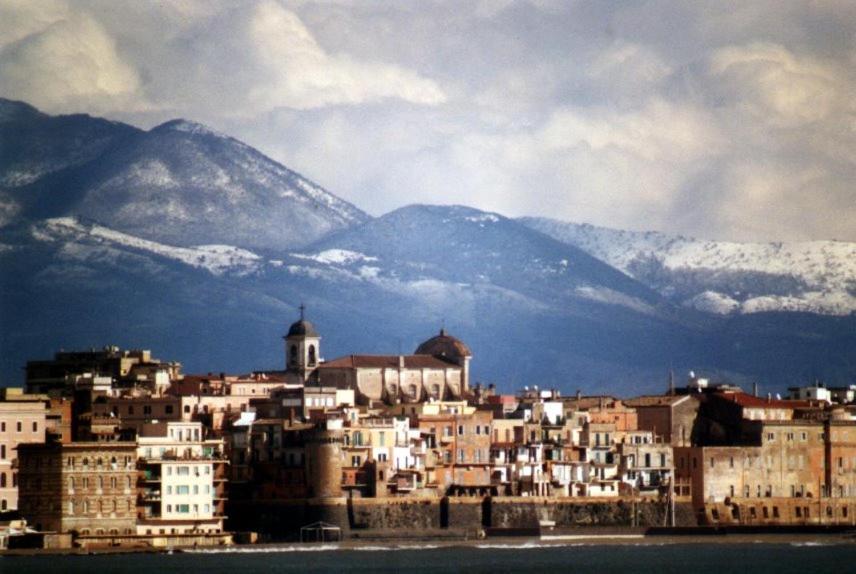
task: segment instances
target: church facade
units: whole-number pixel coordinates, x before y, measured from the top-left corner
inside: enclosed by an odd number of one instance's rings
[[[439,334],[420,344],[412,355],[350,355],[327,361],[321,361],[320,348],[321,338],[314,326],[304,318],[301,309],[301,318],[290,327],[285,339],[286,374],[289,380],[307,385],[353,389],[358,404],[381,402],[388,404],[425,402],[431,400],[452,400],[464,398],[469,394],[469,380],[471,352],[463,342],[441,330]]]

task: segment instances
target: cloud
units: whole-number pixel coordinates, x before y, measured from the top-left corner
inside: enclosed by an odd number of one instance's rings
[[[543,215],[636,229],[650,229],[730,239],[856,238],[853,183],[856,179],[856,42],[852,33],[856,4],[845,1],[754,0],[735,6],[714,2],[677,3],[661,0],[632,3],[608,3],[510,0],[486,1],[372,2],[281,0],[191,0],[180,3],[117,3],[110,0],[42,1],[7,0],[0,5],[0,93],[29,101],[49,111],[91,111],[147,127],[176,116],[190,117],[244,140],[376,215],[410,202],[465,203],[510,215]]]
[[[96,113],[118,109],[132,109],[140,107],[142,103],[136,96],[141,83],[137,71],[120,57],[113,39],[98,22],[84,14],[70,14],[49,23],[44,27],[6,44],[0,50],[0,82],[4,96],[24,100],[48,111],[74,111],[82,109]]]
[[[710,59],[710,70],[717,92],[732,96],[743,109],[757,120],[766,121],[780,127],[796,127],[828,118],[841,108],[841,103],[852,96],[852,92],[843,93],[847,87],[841,80],[844,74],[832,65],[810,57],[798,57],[781,45],[767,43],[754,43],[744,46],[729,46],[715,50]]]
[[[445,102],[445,95],[436,83],[410,70],[394,65],[376,61],[360,61],[345,54],[331,55],[324,51],[297,15],[273,2],[266,2],[256,6],[248,27],[247,48],[265,77],[254,85],[249,93],[252,103],[267,109],[280,106],[298,109],[308,109],[337,104],[359,104],[394,98],[417,104],[433,105]]]

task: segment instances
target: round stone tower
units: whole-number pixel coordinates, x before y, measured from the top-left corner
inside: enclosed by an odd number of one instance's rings
[[[342,496],[343,438],[343,421],[339,419],[332,419],[320,422],[317,428],[307,436],[305,445],[306,455],[306,473],[309,498],[320,499],[338,498]]]

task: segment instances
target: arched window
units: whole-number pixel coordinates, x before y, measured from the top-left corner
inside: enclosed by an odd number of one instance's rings
[[[103,489],[103,478],[104,477],[100,476],[98,478],[98,490]]]
[[[308,351],[308,365],[311,366],[315,366],[316,364],[316,350],[314,345],[310,345]]]
[[[411,384],[410,387],[410,392],[411,396],[416,397],[418,394],[417,390],[417,386],[415,384]]]
[[[434,397],[435,396],[439,396],[440,394],[440,385],[438,384],[434,384],[432,388]]]
[[[7,479],[6,474],[7,473],[4,472],[0,473],[0,488],[5,488],[7,485]]]
[[[82,462],[84,467],[84,468],[88,468],[89,460],[87,457],[84,457]]]
[[[363,442],[362,439],[362,435],[361,431],[355,431],[353,435],[353,442],[355,446],[361,446]]]
[[[70,492],[73,492],[75,485],[75,481],[73,477],[70,477],[68,481],[68,487]]]
[[[117,482],[116,477],[111,477],[111,488],[114,489],[117,487]]]
[[[292,365],[296,365],[298,361],[298,349],[297,345],[292,344],[290,348],[290,362]]]

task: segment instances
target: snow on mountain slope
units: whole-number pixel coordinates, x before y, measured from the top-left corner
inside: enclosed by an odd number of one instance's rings
[[[31,231],[33,238],[43,242],[64,242],[65,255],[82,255],[86,253],[86,246],[92,247],[105,246],[116,248],[128,248],[157,255],[208,271],[214,275],[221,275],[228,273],[239,276],[251,274],[259,270],[263,262],[260,256],[247,250],[225,245],[204,245],[187,248],[171,246],[125,234],[96,224],[86,225],[73,218],[54,218],[33,225]]]
[[[672,299],[699,310],[721,314],[769,311],[800,311],[844,316],[856,310],[856,244],[836,241],[741,243],[697,239],[654,232],[633,232],[539,218],[522,218],[522,222],[534,229],[582,249],[657,290]]]
[[[0,228],[19,219],[35,221],[66,216],[95,221],[119,231],[156,242],[187,247],[203,244],[228,244],[252,250],[282,250],[297,249],[325,235],[367,221],[368,214],[242,142],[200,124],[183,119],[171,120],[148,131],[86,115],[50,116],[22,103],[0,99]]]

